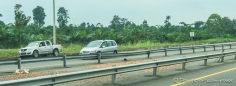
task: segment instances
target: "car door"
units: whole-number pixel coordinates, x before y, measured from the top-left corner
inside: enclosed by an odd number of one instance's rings
[[[107,42],[105,41],[101,44],[100,48],[101,52],[108,52]]]
[[[53,53],[53,49],[52,45],[50,41],[45,41],[46,43],[46,47],[45,51],[47,52],[44,52],[50,54]]]
[[[46,45],[44,41],[42,42],[40,42],[38,50],[39,52],[39,54],[45,54],[46,52]]]
[[[114,50],[118,50],[118,47],[115,41],[111,41],[112,43],[112,49]]]
[[[112,44],[112,41],[107,41],[107,47],[108,45],[107,50],[107,51],[112,52],[114,51]]]

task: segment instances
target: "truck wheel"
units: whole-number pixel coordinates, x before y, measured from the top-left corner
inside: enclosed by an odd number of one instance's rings
[[[53,54],[54,56],[58,56],[59,54],[59,53],[58,49],[54,49]]]
[[[36,57],[34,58],[39,57],[39,53],[36,49],[34,52],[33,50],[33,57]]]

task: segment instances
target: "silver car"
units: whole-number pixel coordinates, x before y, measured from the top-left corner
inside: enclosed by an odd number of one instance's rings
[[[109,52],[118,53],[118,48],[117,43],[113,40],[95,40],[97,41],[92,41],[83,48],[80,52],[80,54],[93,54],[105,52]]]

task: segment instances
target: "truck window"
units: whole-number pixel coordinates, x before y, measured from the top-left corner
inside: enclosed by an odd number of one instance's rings
[[[40,45],[45,46],[46,46],[45,42],[41,42]]]
[[[47,46],[51,46],[51,43],[48,41],[46,41]]]

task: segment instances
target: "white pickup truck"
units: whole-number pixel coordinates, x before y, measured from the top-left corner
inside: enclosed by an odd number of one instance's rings
[[[19,53],[20,57],[28,56],[39,57],[39,55],[43,55],[52,54],[55,56],[57,56],[60,54],[58,53],[62,51],[62,46],[60,45],[52,45],[51,41],[47,40],[43,41],[38,41],[32,42],[29,44],[24,48],[19,49]]]

